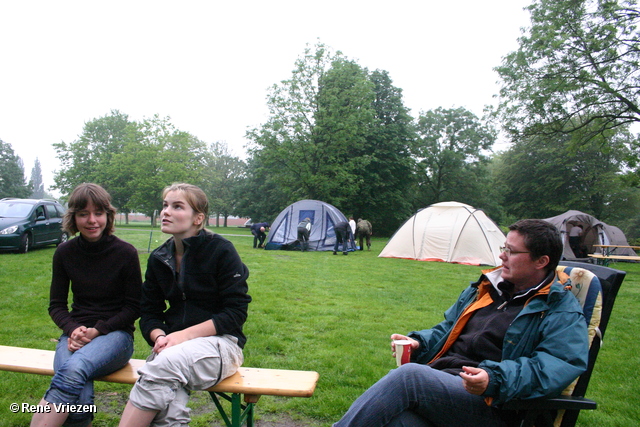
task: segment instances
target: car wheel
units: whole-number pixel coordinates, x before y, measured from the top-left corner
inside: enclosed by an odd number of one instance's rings
[[[18,252],[21,253],[27,253],[30,248],[31,239],[28,233],[24,233],[21,238],[20,246],[18,248]]]
[[[64,231],[61,235],[58,245],[59,245],[68,241],[68,234],[65,232]]]

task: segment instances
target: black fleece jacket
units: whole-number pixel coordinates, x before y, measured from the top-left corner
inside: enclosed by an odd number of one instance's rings
[[[219,235],[203,231],[197,235],[183,240],[185,248],[179,275],[176,273],[175,244],[172,237],[151,253],[148,261],[142,295],[140,327],[143,335],[149,344],[154,345],[149,336],[152,330],[160,329],[168,334],[203,322],[209,319],[213,321],[218,335],[229,334],[238,338],[238,344],[242,349],[246,341],[242,328],[247,317],[248,305],[251,301],[246,280],[249,274],[247,267],[243,264],[233,244]]]
[[[103,335],[118,330],[124,330],[133,335],[135,321],[139,316],[142,278],[137,250],[131,245],[112,235],[105,235],[97,242],[88,242],[81,235],[60,245],[56,250],[53,257],[49,313],[56,325],[68,336],[79,326],[94,327]],[[70,311],[68,301],[70,289],[73,295]]]

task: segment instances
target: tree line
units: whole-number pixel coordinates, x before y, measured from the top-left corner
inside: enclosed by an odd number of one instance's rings
[[[151,216],[161,208],[160,191],[170,182],[185,181],[201,186],[210,198],[213,213],[223,218],[233,215],[247,216],[259,221],[272,221],[286,205],[302,199],[317,199],[336,205],[345,215],[370,219],[378,235],[390,235],[417,210],[439,201],[454,200],[480,208],[501,225],[523,217],[546,218],[574,208],[621,227],[629,237],[638,237],[639,205],[638,137],[632,133],[633,124],[639,120],[638,91],[640,74],[637,24],[640,16],[635,1],[570,0],[534,0],[530,6],[531,26],[523,30],[517,51],[507,54],[496,70],[502,82],[497,105],[480,118],[465,108],[435,108],[412,116],[387,70],[370,70],[320,42],[308,47],[296,61],[290,77],[270,87],[267,100],[269,115],[265,123],[247,132],[246,159],[232,155],[224,142],[207,143],[173,126],[169,118],[154,117],[137,122],[118,110],[86,123],[77,140],[53,144],[61,164],[52,187],[67,195],[79,182],[96,182],[108,189],[121,212],[140,212]],[[492,152],[500,132],[511,144],[504,152]],[[11,194],[4,187],[4,165],[0,174],[0,194]],[[2,165],[5,161],[6,144],[2,142]]]

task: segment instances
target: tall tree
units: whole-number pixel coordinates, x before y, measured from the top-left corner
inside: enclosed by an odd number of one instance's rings
[[[116,158],[122,165],[132,170],[132,179],[130,187],[131,196],[127,207],[133,211],[144,213],[155,219],[154,212],[161,210],[162,204],[161,195],[163,188],[175,182],[186,182],[203,187],[204,167],[204,160],[206,156],[206,144],[187,132],[176,129],[169,117],[161,118],[156,114],[150,119],[146,119],[139,124],[140,140],[125,146],[122,155]]]
[[[0,199],[6,197],[25,198],[29,197],[31,190],[30,186],[25,183],[24,165],[21,158],[15,154],[11,145],[5,142],[0,139]]]
[[[139,123],[130,121],[128,116],[113,110],[111,114],[86,123],[79,139],[70,143],[62,142],[54,145],[62,166],[55,178],[56,188],[68,193],[81,182],[95,182],[104,186],[112,194],[114,205],[120,210],[126,212],[141,212],[153,217],[154,213],[162,207],[161,192],[164,187],[176,181],[185,181],[201,186],[204,166],[203,160],[206,153],[206,145],[190,134],[175,128],[168,117],[162,119],[156,115]]]
[[[534,0],[528,8],[531,15],[531,27],[519,39],[519,49],[507,55],[497,70],[502,80],[500,114],[506,127],[515,134],[533,135],[572,134],[576,143],[582,143],[609,130],[640,121],[640,35],[637,27],[640,16],[635,0]]]
[[[322,174],[324,157],[329,152],[317,142],[315,126],[318,109],[318,96],[320,81],[332,63],[340,54],[333,54],[325,45],[318,43],[313,51],[308,45],[303,56],[297,59],[291,78],[273,86],[270,91],[267,102],[270,114],[266,123],[259,127],[248,132],[247,137],[251,142],[249,146],[250,163],[255,167],[267,168],[269,172],[256,174],[262,176],[268,175],[270,180],[286,197],[289,203],[304,198],[320,198],[325,196],[328,188],[332,187],[328,177]]]
[[[415,139],[415,132],[409,110],[404,106],[401,89],[394,86],[387,71],[377,70],[369,74],[368,78],[372,82],[375,97],[372,104],[374,116],[363,148],[352,150],[351,155],[357,159],[356,173],[359,178],[355,196],[351,198],[350,204],[345,213],[370,220],[375,226],[376,235],[391,235],[412,212],[414,169],[410,148]]]
[[[496,140],[496,132],[491,125],[484,123],[472,113],[464,108],[446,109],[440,107],[420,114],[417,121],[418,138],[413,151],[417,161],[417,176],[420,200],[418,206],[423,207],[430,204],[447,200],[453,200],[483,207],[485,200],[481,198],[485,194],[483,182],[488,175],[486,167],[488,159],[486,155]]]
[[[243,200],[239,204],[240,211],[247,213],[275,215],[288,204],[304,198],[318,199],[331,203],[347,214],[365,217],[380,225],[377,230],[390,234],[409,213],[410,202],[407,196],[412,170],[412,162],[408,147],[414,136],[410,117],[402,102],[401,90],[394,87],[387,73],[382,71],[370,73],[354,61],[337,54],[331,54],[324,45],[318,44],[313,53],[308,47],[303,57],[298,60],[292,78],[274,87],[268,102],[271,114],[267,124],[247,134],[252,142],[245,185],[253,189],[245,192],[254,196],[253,207]],[[255,212],[255,203],[260,203],[262,212]]]
[[[41,166],[38,158],[36,157],[31,173],[31,183],[32,189],[31,198],[40,199],[45,198],[46,194],[43,181],[42,174]]]
[[[111,195],[115,206],[121,211],[128,212],[127,206],[130,195],[129,187],[131,183],[131,168],[120,168],[118,163],[113,160],[123,152],[125,146],[135,139],[136,126],[127,115],[116,110],[112,110],[109,114],[85,123],[82,133],[77,140],[70,143],[61,142],[53,145],[62,166],[54,178],[54,187],[64,194],[69,194],[78,185],[84,182],[94,182],[103,186]]]
[[[371,162],[368,144],[375,116],[373,105],[375,98],[374,86],[368,78],[367,71],[353,61],[342,58],[335,59],[331,66],[320,78],[317,99],[318,110],[315,115],[315,124],[310,149],[303,148],[308,156],[308,194],[310,198],[322,200],[335,205],[344,211],[349,207],[363,181],[361,173]]]
[[[498,180],[507,184],[504,188],[504,203],[506,211],[517,218],[530,217],[545,218],[557,215],[569,209],[579,210],[590,214],[602,220],[607,220],[614,212],[621,211],[630,212],[637,211],[637,203],[630,204],[628,187],[622,184],[621,174],[628,148],[624,142],[629,135],[618,135],[611,137],[606,142],[596,138],[576,149],[572,145],[570,136],[565,135],[553,139],[546,137],[532,137],[522,140],[515,144],[503,155],[502,164],[498,173]]]
[[[236,203],[235,196],[237,193],[236,187],[239,185],[239,181],[244,177],[245,164],[237,157],[232,155],[225,142],[219,141],[209,145],[209,149],[205,160],[203,189],[208,196],[211,213],[216,215],[216,226],[220,226],[218,217],[222,216],[224,220],[223,226],[227,227],[227,219],[235,210]]]

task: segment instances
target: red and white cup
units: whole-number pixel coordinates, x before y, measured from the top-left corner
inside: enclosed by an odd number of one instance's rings
[[[401,366],[402,365],[410,362],[411,353],[412,349],[411,342],[410,340],[394,340],[396,358],[397,366]]]

